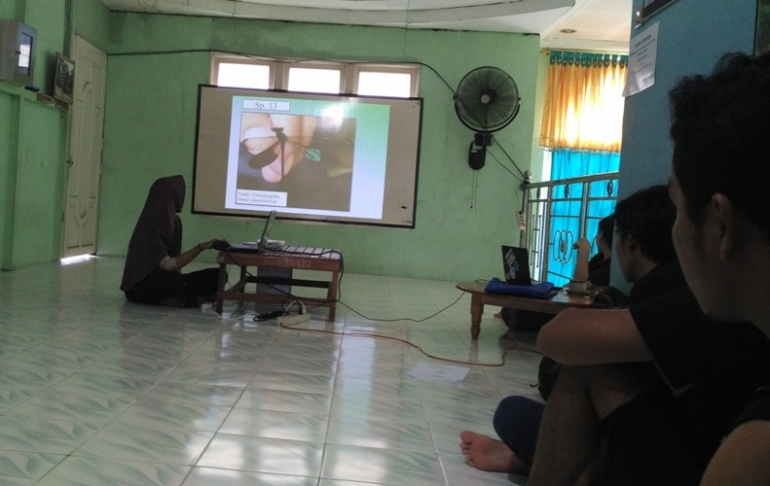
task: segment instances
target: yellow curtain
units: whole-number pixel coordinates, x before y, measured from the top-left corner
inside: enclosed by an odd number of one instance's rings
[[[621,147],[624,100],[622,94],[626,79],[627,67],[627,56],[558,52],[552,52],[540,138],[540,145],[546,147],[619,152]]]

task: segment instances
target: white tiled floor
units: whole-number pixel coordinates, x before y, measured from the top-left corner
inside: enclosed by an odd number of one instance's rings
[[[538,355],[511,351],[503,367],[472,366],[463,385],[413,380],[407,374],[420,361],[435,362],[416,349],[390,339],[281,329],[275,322],[253,323],[254,306],[237,313],[234,303],[225,308],[225,318],[195,309],[175,309],[129,304],[118,289],[123,263],[122,259],[100,258],[69,266],[36,265],[0,274],[0,485],[264,485],[279,486],[434,485],[457,486],[512,484],[507,475],[481,472],[466,466],[459,451],[459,432],[467,428],[491,435],[493,411],[501,398],[511,394],[537,396],[529,384],[535,381]],[[372,322],[338,305],[336,323],[326,323],[326,309],[311,310],[313,320],[305,327],[349,333],[375,333],[405,339],[438,356],[477,363],[500,362],[501,347],[516,345],[501,322],[491,318],[497,308],[487,308],[478,344],[470,341],[469,297],[463,296],[454,306],[424,322]],[[342,301],[365,315],[384,319],[425,318],[453,302],[461,293],[449,282],[345,274],[342,283]],[[531,348],[532,335],[515,336]]]

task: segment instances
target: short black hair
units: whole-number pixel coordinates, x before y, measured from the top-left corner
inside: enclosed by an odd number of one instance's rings
[[[612,248],[615,220],[615,214],[610,214],[610,215],[600,220],[598,224],[598,231],[601,232],[606,243]]]
[[[671,234],[676,216],[676,209],[669,196],[668,187],[661,185],[656,185],[636,192],[617,203],[614,215],[616,228],[621,239],[632,237],[638,242],[642,254],[656,263],[676,258],[676,255]]]
[[[765,194],[770,184],[770,168],[766,167],[770,159],[770,51],[758,57],[733,52],[722,57],[711,74],[690,76],[681,80],[670,92],[672,123],[670,132],[674,145],[673,169],[682,190],[688,215],[695,223],[700,223],[703,213],[713,194],[722,193],[770,238],[770,201]]]

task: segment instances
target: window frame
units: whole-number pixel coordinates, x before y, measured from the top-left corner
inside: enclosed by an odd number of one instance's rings
[[[345,65],[339,62],[319,61],[286,61],[280,63],[282,70],[282,85],[278,89],[289,91],[289,76],[291,68],[330,70],[335,70],[340,72],[340,78],[339,93],[330,93],[333,94],[337,94],[344,93],[347,79]]]
[[[231,54],[219,53],[212,53],[210,67],[210,82],[212,85],[219,86],[219,68],[221,64],[237,64],[267,66],[269,69],[268,81],[270,87],[275,86],[278,70],[278,63],[274,60],[266,58],[249,57]]]
[[[419,97],[419,85],[420,65],[412,64],[381,64],[364,63],[353,65],[353,71],[352,75],[354,92],[358,94],[359,74],[363,72],[380,73],[409,74],[411,81],[409,97]]]
[[[210,83],[215,86],[219,86],[218,81],[219,65],[224,64],[239,64],[264,65],[270,68],[270,85],[268,89],[288,91],[289,70],[293,67],[311,69],[340,70],[340,84],[339,93],[333,94],[350,95],[357,95],[359,74],[363,72],[407,74],[411,76],[410,97],[419,97],[421,68],[421,64],[409,63],[392,63],[352,62],[320,60],[285,60],[256,56],[250,56],[216,52],[211,54],[210,75]]]

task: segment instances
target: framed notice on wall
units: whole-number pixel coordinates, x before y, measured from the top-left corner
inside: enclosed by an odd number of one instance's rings
[[[57,52],[56,57],[54,87],[53,97],[58,100],[64,103],[71,104],[72,100],[74,84],[74,73],[75,65],[73,60]]]
[[[758,0],[757,19],[755,46],[755,53],[759,54],[764,52],[770,50],[770,0]]]

